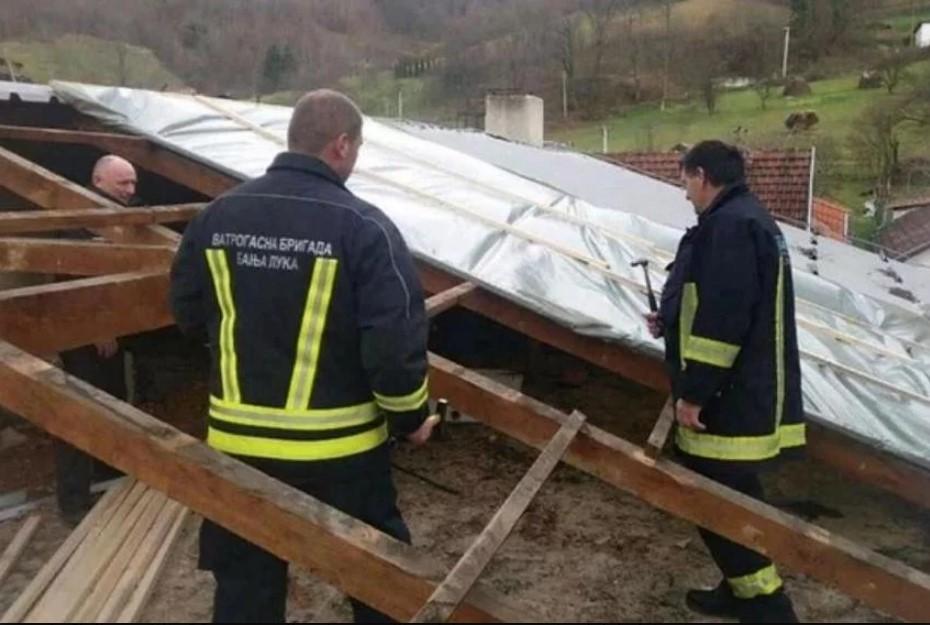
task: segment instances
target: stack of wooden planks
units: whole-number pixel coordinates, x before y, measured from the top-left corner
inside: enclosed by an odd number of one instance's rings
[[[130,478],[126,478],[108,490],[52,557],[41,569],[3,616],[0,622],[134,622],[139,616],[152,590],[170,549],[188,513],[187,509],[164,495]]]

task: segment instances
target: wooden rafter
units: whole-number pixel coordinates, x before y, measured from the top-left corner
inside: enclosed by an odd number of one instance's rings
[[[410,619],[436,588],[435,579],[442,577],[442,567],[423,553],[265,474],[212,449],[200,441],[117,399],[6,343],[0,342],[0,386],[5,406],[61,438],[141,480],[170,497],[287,560],[310,569],[353,596],[398,619]],[[453,616],[453,620],[476,622],[523,620],[520,614],[489,590],[477,586]]]
[[[0,271],[18,271],[36,273],[87,276],[92,276],[130,272],[166,270],[174,256],[175,248],[168,246],[119,244],[94,241],[78,241],[47,239],[15,238],[0,238]]]
[[[143,137],[110,133],[52,129],[31,127],[0,125],[0,139],[34,142],[78,144],[88,145],[125,158],[141,168],[164,177],[210,197],[218,195],[237,183],[237,179],[195,161],[182,157],[175,152]]]
[[[660,361],[636,352],[620,344],[574,333],[569,329],[485,289],[477,289],[460,298],[459,305],[548,345],[557,348],[602,368],[665,394],[669,392],[668,378]],[[851,437],[829,429],[811,421],[808,426],[808,455],[838,470],[854,479],[889,491],[910,502],[930,509],[930,471],[859,442]],[[443,292],[461,283],[461,279],[421,262],[417,265],[421,280],[427,292]]]
[[[0,212],[0,235],[46,232],[75,229],[90,229],[114,226],[138,226],[189,221],[204,208],[204,203],[185,204],[136,208],[94,208],[59,210],[23,211],[8,211]]]
[[[701,477],[673,463],[648,457],[643,449],[589,425],[582,428],[566,457],[568,462],[667,511],[762,552],[793,569],[804,572],[874,606],[906,619],[930,618],[930,576],[872,552]],[[171,324],[166,302],[168,280],[165,274],[126,274],[115,285],[112,278],[97,278],[79,281],[78,309],[59,303],[70,315],[64,323],[70,329],[56,338],[74,346],[119,333],[139,332]],[[460,410],[478,416],[492,427],[527,444],[541,448],[568,418],[563,413],[493,382],[437,356],[430,355],[431,393],[446,398]],[[0,337],[18,333],[26,345],[57,349],[41,334],[57,334],[48,315],[38,330],[8,323],[9,315],[0,296]],[[0,365],[0,402],[49,430],[55,417],[45,416],[42,401],[30,408],[30,398],[7,393],[10,378],[5,379]],[[10,300],[30,310],[42,309],[35,299],[26,307],[29,289],[49,298],[49,287],[29,287]],[[100,321],[87,311],[104,311],[110,316]],[[91,301],[104,296],[108,302],[99,308]],[[110,455],[99,455],[92,445],[88,450],[108,462]],[[428,599],[427,592],[406,618]],[[83,436],[80,425],[74,424],[74,436]],[[60,296],[63,285],[55,285],[52,294]],[[86,436],[95,436],[91,427]]]
[[[930,576],[789,515],[666,460],[652,460],[643,449],[587,424],[577,435],[564,458],[566,462],[638,497],[660,509],[697,524],[762,553],[794,570],[807,574],[871,605],[903,619],[923,622],[930,619]],[[443,358],[430,355],[430,391],[448,399],[452,405],[525,444],[541,449],[560,427],[568,421],[568,415]]]
[[[67,209],[97,207],[116,209],[122,208],[119,204],[103,197],[35,164],[0,146],[0,185],[16,194],[45,209]],[[126,243],[159,244],[171,244],[176,245],[180,238],[178,234],[162,226],[146,226],[142,227],[110,227],[95,229],[96,233],[110,240]]]

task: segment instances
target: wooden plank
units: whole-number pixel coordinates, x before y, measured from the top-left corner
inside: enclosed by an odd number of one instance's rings
[[[74,622],[100,622],[99,616],[104,604],[113,593],[116,586],[146,535],[149,531],[166,501],[164,495],[149,488],[145,493],[137,506],[141,508],[141,512],[136,519],[127,519],[126,524],[131,525],[126,536],[90,591],[88,595],[73,616]]]
[[[98,207],[120,209],[122,206],[35,164],[0,146],[0,185],[18,195],[43,208],[52,209],[64,209]],[[112,241],[127,243],[160,244],[177,245],[180,239],[178,234],[162,226],[133,227],[110,227],[94,229],[96,233]]]
[[[0,238],[0,271],[20,271],[34,273],[88,276],[114,274],[138,271],[168,271],[176,250],[170,246],[120,244],[95,241],[73,241],[57,239]]]
[[[85,599],[143,511],[142,501],[148,487],[138,481],[132,488],[104,525],[91,531],[83,543],[75,552],[56,580],[47,589],[44,596],[28,616],[26,622],[48,623],[70,621],[80,608]]]
[[[356,598],[397,619],[408,620],[428,598],[442,574],[442,566],[428,555],[320,502],[299,491],[206,445],[186,434],[8,344],[0,343],[0,399],[4,406],[69,443],[136,477],[181,503],[282,558],[309,569]],[[490,591],[477,587],[452,617],[465,621],[523,620],[523,616]]]
[[[578,434],[565,456],[567,462],[676,516],[699,525],[764,554],[791,569],[815,578],[898,618],[924,622],[930,619],[930,576],[755,500],[750,498],[664,459],[653,461],[639,447],[589,425]],[[430,391],[446,398],[460,410],[480,419],[492,427],[529,445],[540,448],[569,417],[563,413],[436,355],[430,355]]]
[[[660,360],[638,353],[620,344],[577,334],[558,324],[484,289],[477,289],[460,300],[459,305],[535,339],[647,387],[667,395],[670,391],[667,375]],[[930,471],[854,440],[850,437],[811,423],[808,434],[808,456],[840,471],[854,480],[885,489],[916,505],[930,510]],[[418,271],[426,292],[440,292],[456,286],[462,280],[437,268],[418,261]]]
[[[470,282],[465,282],[430,297],[425,301],[425,306],[428,317],[432,318],[458,305],[464,297],[473,292],[478,286]]]
[[[655,460],[662,452],[676,419],[675,414],[675,402],[674,398],[670,396],[664,405],[655,426],[648,438],[644,451],[647,456]]]
[[[0,212],[0,235],[27,233],[35,233],[76,229],[90,229],[111,226],[135,226],[188,221],[201,212],[205,204],[201,203],[184,204],[138,208],[90,208],[59,210],[21,211],[10,211]]]
[[[188,516],[189,510],[175,503],[168,517],[168,521],[173,521],[165,538],[158,546],[158,551],[148,566],[135,591],[129,599],[125,607],[116,619],[117,623],[127,623],[136,622],[154,590],[155,584],[162,571],[167,560],[167,556],[175,542],[184,523]]]
[[[19,529],[0,557],[0,586],[12,570],[26,546],[38,527],[42,517],[38,515],[33,515],[26,520]]]
[[[144,576],[150,569],[157,555],[162,549],[173,526],[177,525],[179,511],[183,512],[182,507],[172,500],[165,498],[150,531],[147,534],[106,602],[97,617],[97,622],[115,622],[121,613],[126,609],[130,598],[136,590]]]
[[[499,509],[485,528],[411,621],[416,623],[445,622],[466,596],[502,545],[534,499],[539,490],[555,468],[586,419],[582,413],[575,410],[561,427]]]
[[[146,170],[160,175],[209,197],[217,196],[241,181],[143,137],[110,133],[0,125],[0,139],[35,142],[81,144],[93,146],[103,151],[119,155]]]
[[[88,278],[65,282],[0,291],[0,337],[34,353],[50,353],[90,344],[102,340],[172,325],[173,321],[167,300],[169,278],[167,273],[134,273]]]
[[[14,623],[21,622],[90,531],[100,522],[102,518],[126,491],[126,482],[108,490],[45,564],[0,619],[0,623]]]

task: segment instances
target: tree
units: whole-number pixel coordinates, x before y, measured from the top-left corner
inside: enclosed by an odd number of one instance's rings
[[[670,70],[673,40],[672,33],[672,19],[671,0],[664,0],[664,21],[665,25],[664,44],[663,81],[662,94],[660,110],[665,111],[669,94]]]
[[[621,0],[586,0],[583,5],[583,10],[592,30],[593,36],[594,60],[592,72],[592,78],[596,80],[601,76],[603,58],[609,41],[611,24],[622,6]]]
[[[856,156],[873,178],[877,195],[881,198],[887,198],[890,194],[894,177],[899,167],[900,135],[900,126],[903,120],[900,108],[882,103],[866,110],[855,123],[848,139],[849,144]]]
[[[286,43],[281,45],[273,44],[267,48],[261,71],[261,84],[260,93],[265,94],[279,91],[286,81],[297,69],[297,63],[290,46]]]

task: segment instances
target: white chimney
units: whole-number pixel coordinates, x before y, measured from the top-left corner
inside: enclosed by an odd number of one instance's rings
[[[485,133],[505,138],[512,141],[530,144],[541,147],[544,139],[544,103],[541,98],[529,95],[486,94]]]

